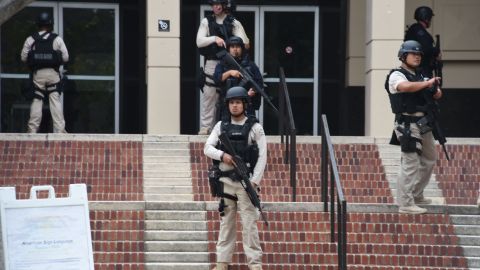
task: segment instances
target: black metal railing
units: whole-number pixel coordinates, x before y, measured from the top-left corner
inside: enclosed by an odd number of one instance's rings
[[[338,240],[337,249],[339,270],[347,270],[347,230],[346,226],[347,220],[347,204],[343,192],[338,171],[338,168],[329,130],[326,116],[322,114],[322,128],[321,137],[322,141],[321,146],[321,174],[322,200],[324,207],[324,211],[328,213],[328,199],[330,199],[330,216],[331,238],[331,242],[335,242],[335,229],[337,229]],[[328,197],[328,178],[330,178],[330,196]],[[335,207],[337,210],[337,221],[335,225]],[[337,201],[336,208],[334,202],[337,197]]]
[[[293,116],[292,109],[287,86],[284,71],[281,66],[279,69],[279,75],[280,79],[278,96],[279,94],[279,115],[278,117],[279,133],[281,137],[281,142],[283,146],[284,142],[284,135],[285,137],[285,150],[284,163],[290,165],[290,185],[292,189],[292,201],[295,202],[296,200],[296,172],[297,162],[296,139],[296,130]]]

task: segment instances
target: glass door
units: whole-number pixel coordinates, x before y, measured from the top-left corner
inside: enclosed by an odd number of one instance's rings
[[[119,56],[118,27],[118,5],[110,4],[90,4],[86,7],[76,3],[52,2],[40,2],[28,6],[2,25],[1,32],[1,71],[0,75],[1,83],[0,87],[1,99],[1,132],[25,132],[29,114],[29,102],[23,99],[20,93],[21,86],[28,77],[28,71],[24,64],[20,62],[19,55],[25,38],[35,31],[35,20],[38,14],[45,11],[50,13],[54,19],[54,31],[63,37],[69,51],[70,59],[64,68],[69,79],[63,96],[64,111],[67,131],[71,133],[118,133],[119,123],[119,89],[118,76],[119,72],[118,61]],[[42,122],[49,120],[50,114],[46,106]],[[51,132],[51,128],[46,128],[45,132]]]
[[[298,135],[317,135],[318,125],[318,85],[319,11],[318,7],[304,6],[238,6],[234,15],[243,25],[250,40],[249,56],[259,67],[264,76],[264,80],[267,85],[265,92],[273,98],[274,104],[278,104],[278,89],[279,79],[278,70],[280,66],[284,68]],[[268,134],[278,134],[278,118],[268,105],[262,105],[259,112],[259,119]],[[202,6],[202,18],[210,8],[209,6]]]

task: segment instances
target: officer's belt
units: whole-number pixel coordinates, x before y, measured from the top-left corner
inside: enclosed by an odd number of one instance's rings
[[[230,194],[224,193],[222,193],[220,197],[226,198],[234,201],[238,201],[238,197]]]
[[[239,181],[243,178],[234,170],[230,170],[228,171],[220,171],[220,177],[227,177],[233,180],[234,181]]]
[[[395,119],[396,122],[401,123],[415,123],[423,117],[424,116],[412,116],[400,114],[396,114]]]

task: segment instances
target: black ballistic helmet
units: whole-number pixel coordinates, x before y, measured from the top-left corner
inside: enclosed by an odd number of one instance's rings
[[[430,21],[433,16],[434,16],[433,11],[430,7],[426,6],[419,6],[415,11],[414,15],[414,19],[418,21]]]
[[[228,0],[210,0],[207,2],[211,5],[216,4],[227,4],[228,2]]]
[[[53,24],[52,18],[51,18],[50,14],[46,12],[43,12],[38,15],[36,23],[38,27],[45,26],[52,26]]]
[[[226,104],[227,103],[232,99],[240,99],[246,102],[248,98],[248,94],[246,89],[243,87],[239,86],[235,86],[227,90],[225,97]]]
[[[398,52],[398,58],[402,61],[404,61],[407,53],[419,53],[423,55],[421,44],[419,42],[412,40],[408,40],[404,42],[403,42]]]
[[[243,48],[245,47],[244,43],[242,39],[243,38],[241,38],[237,36],[233,36],[229,38],[227,42],[227,48],[228,48],[232,45],[239,45]]]

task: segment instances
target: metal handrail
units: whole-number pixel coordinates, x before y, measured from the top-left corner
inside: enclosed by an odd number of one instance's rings
[[[346,225],[347,219],[347,203],[345,199],[339,176],[337,163],[329,130],[326,115],[322,114],[322,133],[321,131],[322,147],[321,158],[322,200],[324,207],[324,211],[328,212],[328,176],[330,176],[330,218],[331,238],[331,242],[335,242],[335,207],[334,202],[336,193],[337,197],[337,220],[338,246],[337,244],[338,262],[339,270],[347,270],[347,229]]]
[[[290,164],[290,185],[292,188],[292,201],[295,202],[296,200],[296,169],[297,165],[296,144],[296,131],[295,124],[293,116],[292,109],[287,86],[284,71],[282,67],[279,68],[280,83],[279,84],[279,115],[278,119],[279,123],[279,133],[281,136],[281,143],[284,144],[284,135],[286,140],[284,162],[286,164]]]

